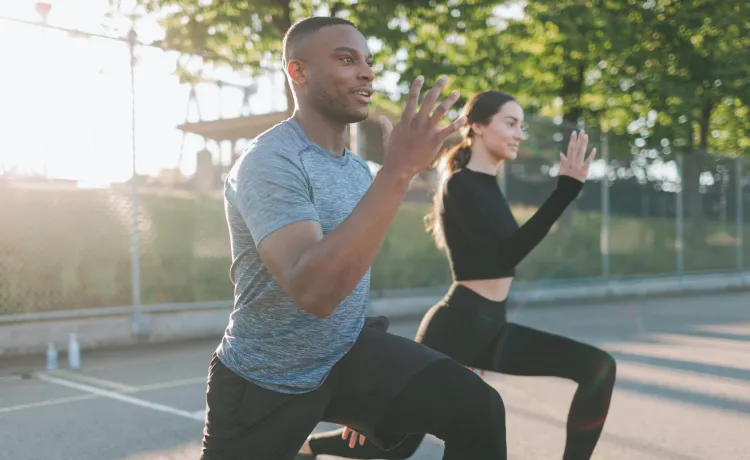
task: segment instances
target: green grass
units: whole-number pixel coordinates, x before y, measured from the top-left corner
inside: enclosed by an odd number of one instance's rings
[[[132,214],[129,192],[125,189],[100,190],[5,188],[0,198],[0,314],[129,305],[131,301],[131,259],[130,255]],[[141,295],[144,304],[222,300],[232,298],[232,286],[229,280],[230,249],[221,196],[178,192],[153,191],[141,190]],[[438,251],[424,228],[423,217],[429,208],[427,204],[403,203],[372,268],[372,290],[385,290],[443,286],[450,283],[450,271],[445,255]],[[570,229],[557,224],[541,244],[522,262],[516,273],[520,281],[597,277],[601,275],[600,235],[601,213],[575,211]],[[675,273],[675,225],[672,219],[645,219],[611,216],[610,268],[613,276],[622,276]],[[720,223],[710,222],[708,236],[702,244],[686,243],[684,258],[687,272],[736,268],[734,224],[725,227]],[[521,223],[533,214],[534,208],[517,208],[513,210]],[[746,265],[750,265],[750,244],[744,247]],[[745,233],[745,241],[750,241],[750,223]],[[692,236],[686,224],[686,242]]]

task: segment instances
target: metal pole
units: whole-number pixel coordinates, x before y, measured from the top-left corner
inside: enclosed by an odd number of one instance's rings
[[[676,157],[678,172],[679,182],[676,195],[676,234],[675,239],[676,261],[676,269],[678,276],[682,276],[684,272],[684,264],[683,241],[684,237],[683,232],[684,209],[683,208],[683,195],[685,186],[683,161],[684,159],[682,153],[678,153]]]
[[[608,132],[604,131],[602,135],[601,151],[604,164],[604,176],[601,182],[601,205],[602,219],[600,239],[600,246],[602,270],[602,277],[607,281],[610,277],[610,261],[609,257],[610,239],[610,195],[609,172],[610,161],[609,152]]]
[[[139,213],[139,203],[137,174],[136,121],[135,62],[135,48],[137,41],[137,34],[132,27],[128,34],[130,57],[131,124],[132,172],[131,184],[132,216],[131,265],[132,271],[132,297],[133,307],[131,325],[133,335],[139,335],[145,333],[145,329],[141,309],[140,254]]]
[[[742,187],[743,173],[743,157],[739,157],[735,159],[736,165],[735,169],[736,173],[735,181],[736,213],[736,250],[737,266],[738,270],[742,270],[744,262],[743,257],[744,244],[743,241],[743,222],[744,218],[743,211],[743,191]]]

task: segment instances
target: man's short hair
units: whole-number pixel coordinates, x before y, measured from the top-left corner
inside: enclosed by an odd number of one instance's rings
[[[355,27],[353,23],[343,18],[322,16],[323,17],[309,17],[301,20],[292,25],[285,34],[283,41],[283,63],[285,68],[290,58],[292,50],[295,44],[301,41],[325,27],[336,25],[347,25]]]

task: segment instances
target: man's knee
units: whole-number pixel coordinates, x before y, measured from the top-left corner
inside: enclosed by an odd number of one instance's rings
[[[483,414],[484,421],[490,429],[490,433],[494,433],[496,435],[505,430],[506,412],[503,399],[496,389],[485,383],[485,389],[487,401],[486,408]]]
[[[459,401],[462,405],[459,416],[453,422],[453,430],[450,437],[446,438],[446,458],[505,458],[506,450],[506,414],[504,402],[497,390],[482,380],[479,376],[473,375],[473,381],[462,390],[467,393]]]
[[[506,412],[503,399],[498,391],[478,376],[471,375],[472,382],[464,389],[466,398],[462,403],[462,413],[463,419],[461,423],[476,434],[480,436],[487,436],[491,437],[500,436],[505,430]]]

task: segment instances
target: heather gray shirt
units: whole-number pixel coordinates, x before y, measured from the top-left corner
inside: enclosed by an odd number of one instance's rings
[[[366,163],[347,150],[343,156],[336,156],[314,144],[294,120],[288,119],[259,136],[231,169],[225,184],[225,210],[230,233],[232,260],[230,275],[235,287],[234,293],[235,305],[222,341],[217,350],[219,359],[229,368],[263,388],[284,393],[301,393],[313,390],[323,383],[331,368],[353,345],[363,327],[370,286],[370,270],[360,281],[355,288],[339,305],[330,317],[322,319],[300,309],[263,264],[256,248],[270,233],[295,222],[309,220],[318,221],[324,234],[333,230],[348,217],[372,183],[372,175]]]

